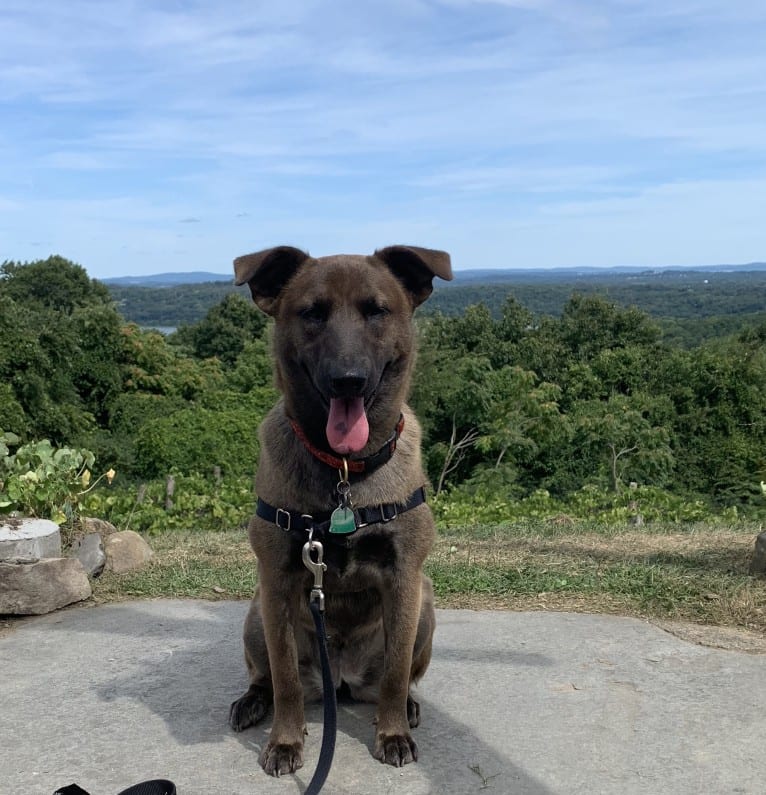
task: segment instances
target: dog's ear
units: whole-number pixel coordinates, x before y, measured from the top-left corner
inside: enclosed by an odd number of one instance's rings
[[[234,262],[235,280],[236,285],[248,283],[254,301],[266,314],[273,314],[279,294],[301,265],[309,258],[309,254],[299,249],[288,246],[280,246],[236,258]]]
[[[410,294],[414,307],[418,306],[428,298],[433,290],[432,282],[434,275],[448,281],[453,278],[449,253],[442,251],[411,246],[395,245],[375,251],[375,257],[383,261],[393,274],[403,285]]]

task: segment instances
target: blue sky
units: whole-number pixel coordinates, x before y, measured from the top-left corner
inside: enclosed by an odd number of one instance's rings
[[[58,253],[81,264],[95,277],[191,270],[228,272],[236,255],[287,242],[319,254],[364,253],[397,242],[450,250],[455,268],[716,264],[766,260],[766,4],[760,0],[672,0],[386,0],[193,1],[3,0],[0,23],[0,259],[31,260]]]

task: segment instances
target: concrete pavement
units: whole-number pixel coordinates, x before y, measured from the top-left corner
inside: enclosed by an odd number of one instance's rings
[[[423,723],[415,732],[421,760],[400,770],[381,765],[370,756],[373,706],[341,703],[336,760],[324,791],[329,795],[404,795],[490,793],[513,795],[763,793],[766,789],[766,708],[766,655],[712,649],[690,643],[640,620],[609,616],[535,612],[525,613],[440,610],[432,665],[418,690]],[[111,795],[146,778],[170,778],[181,795],[290,795],[303,792],[314,770],[321,739],[321,705],[309,707],[304,768],[295,775],[272,780],[261,771],[256,760],[271,721],[238,735],[227,728],[228,705],[247,687],[240,638],[247,603],[158,600],[68,610],[25,621],[0,639],[0,792],[4,795],[51,795],[56,788],[74,781],[94,795]]]

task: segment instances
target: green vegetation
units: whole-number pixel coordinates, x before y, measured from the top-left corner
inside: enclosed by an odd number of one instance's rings
[[[439,312],[419,315],[420,352],[411,402],[422,422],[424,458],[434,489],[432,504],[441,535],[428,565],[440,604],[602,610],[765,629],[766,598],[762,580],[746,574],[752,544],[766,510],[766,320],[732,286],[727,309],[711,300],[701,308],[730,317],[722,327],[710,322],[704,341],[668,336],[668,328],[682,329],[691,297],[662,325],[643,311],[585,291],[569,293],[557,313],[543,314],[503,291],[501,304],[471,306],[452,317]],[[111,599],[131,595],[249,596],[255,569],[243,529],[253,508],[252,479],[258,456],[257,426],[277,397],[272,381],[267,322],[245,296],[226,288],[202,318],[166,336],[125,321],[107,290],[76,264],[55,256],[39,263],[3,263],[0,275],[0,510],[44,514],[71,524],[80,511],[153,536],[158,561],[144,572],[99,580],[96,598]],[[115,483],[93,485],[90,471],[116,470]]]
[[[453,500],[477,504],[519,502],[543,488],[557,500],[567,500],[589,486],[619,497],[630,483],[658,488],[689,501],[732,511],[763,511],[764,499],[758,483],[766,477],[766,324],[687,350],[662,343],[658,328],[647,315],[635,309],[623,310],[599,297],[574,294],[559,319],[548,318],[536,323],[524,306],[509,298],[498,321],[485,306],[470,307],[461,318],[431,317],[422,321],[420,366],[411,402],[423,422],[426,460],[438,492],[445,488]]]
[[[425,462],[437,495],[436,512],[444,525],[570,514],[576,517],[621,520],[640,514],[646,520],[697,520],[707,514],[756,517],[766,514],[766,501],[759,485],[766,477],[766,321],[690,348],[668,343],[653,318],[636,308],[623,308],[598,295],[572,293],[557,316],[539,316],[515,298],[506,296],[496,315],[485,305],[470,306],[456,318],[437,313],[419,317],[420,355],[411,402],[423,424]],[[59,257],[26,264],[5,262],[0,269],[0,427],[17,434],[20,445],[46,439],[54,446],[93,451],[100,471],[112,468],[120,474],[110,511],[118,521],[148,530],[161,526],[148,498],[171,473],[178,479],[181,505],[192,482],[201,501],[219,493],[220,505],[196,508],[185,522],[207,528],[246,515],[249,497],[224,497],[223,492],[253,475],[258,456],[257,425],[276,398],[268,352],[268,325],[263,315],[241,293],[226,291],[201,321],[167,336],[124,322],[104,285],[89,279],[83,268]],[[709,279],[730,285],[729,306],[751,311],[754,290],[743,291],[735,274],[714,274]],[[145,503],[136,499],[143,483]],[[534,289],[554,290],[547,282]]]
[[[90,451],[64,448],[55,449],[48,440],[44,440],[19,446],[20,439],[14,433],[0,431],[0,512],[17,512],[27,516],[50,519],[59,524],[71,523],[77,519],[82,501],[104,476],[110,483],[114,474],[111,470],[92,482],[93,455]],[[15,454],[10,452],[17,447]]]

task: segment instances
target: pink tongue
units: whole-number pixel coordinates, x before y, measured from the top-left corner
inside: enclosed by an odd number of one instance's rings
[[[333,450],[340,454],[345,455],[361,451],[367,443],[369,434],[369,428],[362,397],[348,399],[340,398],[332,398],[330,402],[330,410],[326,428],[327,439]]]

